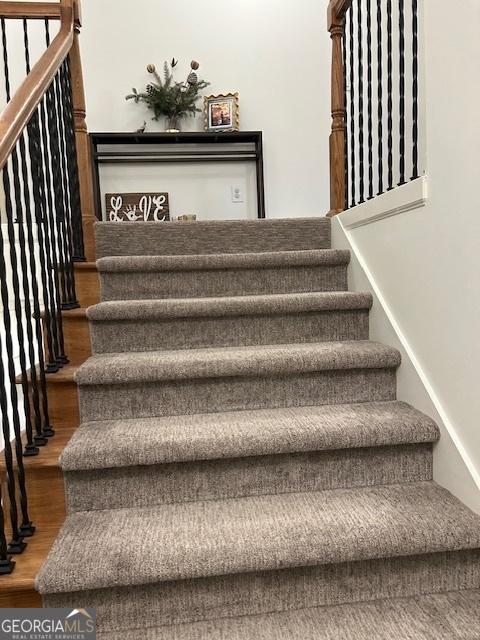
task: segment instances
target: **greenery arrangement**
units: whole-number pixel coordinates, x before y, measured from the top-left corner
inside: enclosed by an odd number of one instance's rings
[[[191,68],[186,81],[179,82],[174,79],[174,70],[179,61],[174,58],[170,63],[164,62],[163,79],[158,72],[154,64],[147,65],[147,71],[154,76],[155,80],[147,85],[145,92],[140,93],[134,87],[132,93],[126,96],[126,100],[133,100],[137,103],[144,102],[154,115],[153,120],[159,120],[162,116],[168,118],[171,123],[177,123],[179,119],[202,111],[197,106],[197,102],[200,97],[200,92],[207,87],[210,83],[199,79],[196,72],[200,65],[195,59],[191,63]]]

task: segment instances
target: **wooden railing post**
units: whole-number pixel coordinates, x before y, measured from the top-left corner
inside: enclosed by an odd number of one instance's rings
[[[332,125],[329,144],[330,152],[330,210],[327,215],[332,217],[343,211],[345,206],[345,121],[344,90],[343,43],[345,19],[343,13],[338,13],[338,0],[331,0],[328,9],[328,29],[331,35],[332,45],[331,90],[331,103]]]
[[[81,25],[81,17],[80,0],[74,0],[75,20],[75,31],[73,44],[70,53],[70,63],[72,83],[72,97],[73,101],[77,155],[80,189],[85,257],[88,262],[95,261],[95,248],[93,228],[96,219],[93,195],[92,174],[92,163],[90,145],[86,121],[86,106],[79,41],[79,36]]]

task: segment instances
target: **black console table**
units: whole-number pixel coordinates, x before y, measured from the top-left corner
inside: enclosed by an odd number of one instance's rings
[[[102,207],[99,172],[99,164],[156,163],[160,162],[177,163],[208,162],[239,162],[252,161],[256,164],[257,204],[258,218],[265,218],[265,204],[262,131],[253,131],[249,132],[189,132],[173,134],[169,133],[90,133],[93,164],[93,181],[97,219],[102,220]],[[114,151],[110,147],[117,146],[153,145],[178,145],[178,149],[147,151],[135,149]],[[182,149],[181,145],[211,145],[215,149]],[[236,144],[251,145],[252,149],[225,149],[226,144],[231,146]],[[104,151],[98,147],[109,145],[109,151]]]

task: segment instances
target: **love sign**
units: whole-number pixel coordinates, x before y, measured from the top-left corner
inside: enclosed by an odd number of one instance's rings
[[[149,221],[156,222],[167,221],[170,219],[169,208],[169,198],[168,193],[121,193],[117,194],[106,194],[106,221],[119,222],[127,221],[134,222],[138,221],[145,222]]]

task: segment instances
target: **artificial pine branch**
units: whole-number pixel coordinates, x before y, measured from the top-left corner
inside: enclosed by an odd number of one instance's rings
[[[134,100],[137,104],[143,101],[154,114],[153,119],[158,120],[161,116],[172,117],[182,117],[202,111],[196,105],[202,91],[210,84],[203,80],[192,82],[189,77],[186,82],[176,82],[173,77],[173,70],[179,62],[173,58],[169,68],[168,62],[164,62],[164,78],[163,82],[154,65],[149,63],[146,70],[153,75],[156,81],[148,84],[146,92],[140,93],[134,88],[132,93],[126,96],[126,100]],[[190,70],[197,70],[199,65],[196,61],[192,61]]]

